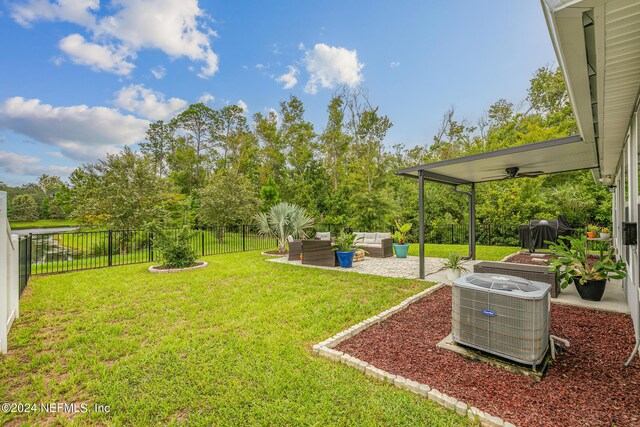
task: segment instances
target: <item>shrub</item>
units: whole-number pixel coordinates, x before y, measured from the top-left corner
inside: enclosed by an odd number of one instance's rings
[[[155,252],[159,254],[161,260],[163,261],[162,268],[186,268],[194,265],[198,256],[190,244],[190,240],[194,233],[190,228],[185,226],[175,234],[163,230],[156,227],[152,227],[152,231],[154,235],[153,243]]]

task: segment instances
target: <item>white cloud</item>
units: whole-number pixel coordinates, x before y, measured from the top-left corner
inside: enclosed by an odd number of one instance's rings
[[[105,71],[120,75],[129,75],[135,66],[126,60],[126,54],[118,51],[114,48],[110,46],[104,46],[90,42],[85,41],[84,37],[78,34],[73,34],[61,39],[59,45],[60,49],[68,55],[74,63],[90,66],[95,71]]]
[[[58,0],[51,2],[44,0],[29,0],[22,4],[11,4],[11,15],[16,22],[25,27],[30,27],[34,22],[41,21],[65,21],[88,27],[95,24],[95,18],[91,11],[96,11],[100,8],[99,0]]]
[[[200,9],[197,0],[113,0],[120,9],[116,14],[101,19],[96,30],[99,35],[106,34],[121,41],[126,46],[136,51],[144,48],[159,49],[173,58],[186,57],[193,61],[203,62],[198,76],[208,77],[216,73],[218,69],[218,56],[211,50],[209,38],[217,34],[205,25],[206,16],[204,10]]]
[[[208,92],[204,92],[200,97],[198,101],[200,103],[207,104],[214,101],[215,99],[215,97],[209,93]]]
[[[240,99],[237,103],[236,105],[239,107],[246,113],[249,111],[248,108],[247,104],[242,100]]]
[[[25,99],[21,97],[12,97],[0,104],[0,127],[29,137],[37,141],[57,147],[66,157],[82,160],[94,160],[109,152],[117,152],[124,145],[134,144],[144,139],[149,122],[129,115],[124,115],[115,109],[103,107],[91,107],[84,105],[64,107],[54,107],[48,104],[44,104],[38,99]]]
[[[106,52],[118,54],[121,62],[135,58],[137,52],[143,49],[158,49],[172,58],[185,57],[193,61],[202,63],[197,76],[208,78],[218,71],[218,56],[211,48],[210,38],[218,35],[206,25],[211,20],[199,6],[197,0],[112,0],[110,4],[101,10],[99,0],[27,0],[25,3],[12,5],[12,17],[23,26],[29,26],[36,21],[63,21],[70,22],[83,26],[93,37],[93,42],[84,42],[83,47],[92,49],[92,59],[88,59],[75,48],[74,58],[84,58],[73,62],[92,66],[95,69],[106,69],[102,67],[96,67],[95,58],[98,53],[103,62]],[[112,15],[101,13],[99,18],[97,11],[115,11]],[[103,51],[98,52],[95,46],[103,47]],[[75,40],[77,45],[80,40],[76,36]]]
[[[259,63],[255,65],[255,68],[260,69],[268,68],[264,65],[265,64]]]
[[[55,166],[49,166],[37,165],[42,160],[36,157],[24,155],[12,152],[0,151],[0,169],[7,173],[18,175],[38,176],[46,173],[47,174],[66,177],[75,169],[71,167]]]
[[[288,66],[289,71],[286,73],[274,79],[279,82],[284,83],[283,89],[291,89],[297,85],[298,81],[296,76],[298,73],[298,69],[293,66]]]
[[[390,63],[390,68],[394,69],[395,68],[399,67],[400,66],[400,62],[398,61],[393,61],[391,62]]]
[[[350,50],[340,47],[333,47],[322,43],[318,43],[311,49],[306,51],[304,61],[306,68],[310,75],[310,78],[305,87],[305,92],[313,94],[317,93],[319,87],[326,88],[333,88],[342,84],[353,87],[362,82],[364,78],[361,71],[365,64],[358,62],[357,53],[355,50]]]
[[[165,67],[161,66],[156,66],[158,67],[155,67],[150,70],[152,74],[155,78],[159,80],[165,77],[166,73],[166,71]]]
[[[140,84],[138,85],[131,85],[124,87],[117,92],[114,104],[119,107],[151,120],[166,120],[171,118],[188,106],[187,101],[177,98],[171,98],[165,101],[164,94],[147,88]]]
[[[306,49],[304,43],[300,42],[299,42],[297,46],[298,49],[304,51]]]

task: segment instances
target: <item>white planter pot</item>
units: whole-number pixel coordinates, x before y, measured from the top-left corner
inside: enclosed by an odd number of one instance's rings
[[[448,270],[447,271],[447,279],[451,281],[458,279],[461,275],[461,270],[459,269],[453,269],[455,270],[450,269]]]
[[[605,239],[609,239],[610,237],[610,233],[600,233],[600,238]]]

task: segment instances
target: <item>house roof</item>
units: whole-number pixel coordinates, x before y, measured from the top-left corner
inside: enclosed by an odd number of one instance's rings
[[[473,155],[400,169],[394,172],[398,175],[417,178],[421,171],[426,180],[446,184],[455,185],[496,181],[508,178],[506,168],[518,168],[517,178],[528,175],[538,175],[588,169],[598,169],[598,162],[593,142],[586,142],[578,135],[524,145]]]
[[[541,0],[552,42],[566,82],[571,102],[581,135],[585,141],[596,141],[600,168],[593,172],[605,185],[611,183],[615,177],[631,119],[639,98],[640,88],[640,0]]]

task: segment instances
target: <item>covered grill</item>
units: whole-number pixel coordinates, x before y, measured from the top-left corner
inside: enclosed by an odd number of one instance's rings
[[[549,247],[544,241],[549,241],[556,242],[559,236],[571,235],[573,230],[567,222],[564,216],[560,215],[557,220],[531,220],[528,225],[520,225],[518,228],[520,244],[520,248],[527,249],[532,253],[537,249],[545,249]]]

